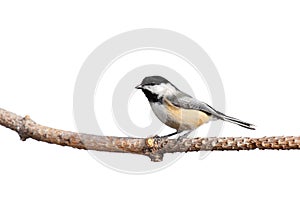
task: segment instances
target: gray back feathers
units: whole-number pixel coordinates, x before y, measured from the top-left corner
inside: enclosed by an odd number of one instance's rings
[[[220,113],[207,104],[196,99],[187,94],[184,93],[180,91],[177,91],[179,92],[175,95],[170,96],[166,97],[171,103],[178,107],[180,107],[186,109],[190,109],[202,111],[209,115],[212,115],[217,118],[220,118]]]

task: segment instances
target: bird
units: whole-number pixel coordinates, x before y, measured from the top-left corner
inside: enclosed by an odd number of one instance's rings
[[[144,94],[148,100],[152,109],[154,113],[161,122],[177,131],[164,136],[168,137],[184,132],[184,136],[186,136],[200,126],[214,120],[221,120],[235,124],[248,129],[255,130],[255,125],[251,124],[230,116],[224,114],[206,103],[199,100],[185,93],[180,90],[173,84],[164,77],[155,75],[156,76],[149,76],[144,78],[140,84],[135,87],[137,89],[141,89]]]

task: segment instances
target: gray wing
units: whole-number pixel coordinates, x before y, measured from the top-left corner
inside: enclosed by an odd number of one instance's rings
[[[172,103],[172,104],[178,107],[189,109],[199,110],[204,112],[215,117],[219,118],[221,117],[220,115],[221,113],[217,111],[213,108],[204,102],[202,102],[194,98],[189,95],[182,92],[180,92],[175,95],[166,98]]]
[[[209,115],[211,115],[213,119],[221,119],[238,125],[249,129],[255,130],[255,126],[252,124],[245,122],[233,117],[228,116],[216,110],[207,104],[198,100],[194,98],[189,95],[182,92],[178,92],[177,94],[166,98],[174,105],[181,108],[198,110],[204,112]]]

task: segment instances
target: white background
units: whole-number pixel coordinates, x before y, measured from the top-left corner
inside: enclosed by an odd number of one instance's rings
[[[77,130],[73,118],[73,91],[76,78],[82,64],[88,55],[100,44],[114,35],[134,29],[151,27],[169,29],[184,34],[198,43],[209,55],[215,64],[221,76],[225,89],[227,104],[226,113],[257,124],[258,130],[250,132],[237,126],[226,124],[222,132],[222,136],[249,136],[258,137],[276,135],[299,135],[299,74],[300,30],[299,26],[300,8],[296,1],[200,1],[187,1],[180,3],[176,1],[115,1],[111,0],[106,3],[87,1],[81,3],[74,1],[52,1],[46,4],[39,1],[11,1],[0,4],[0,107],[22,115],[28,114],[37,122],[53,127],[69,130]],[[143,175],[131,175],[119,173],[98,163],[85,151],[29,140],[25,142],[20,141],[17,134],[0,126],[0,199],[54,199],[100,199],[110,198],[153,199],[158,198],[247,199],[260,198],[277,199],[298,197],[299,166],[300,151],[269,151],[213,152],[205,160],[198,160],[198,153],[189,153],[173,165],[159,172]]]

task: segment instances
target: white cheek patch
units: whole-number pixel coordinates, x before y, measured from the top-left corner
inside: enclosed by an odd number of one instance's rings
[[[160,95],[164,94],[165,90],[165,88],[163,86],[159,85],[154,85],[156,86],[152,86],[152,88],[151,88],[154,94],[155,93]]]
[[[171,95],[175,93],[176,91],[176,90],[171,84],[167,83],[168,84],[163,83],[159,85],[147,86],[144,87],[153,93],[158,95],[158,98],[162,97],[164,95]]]

